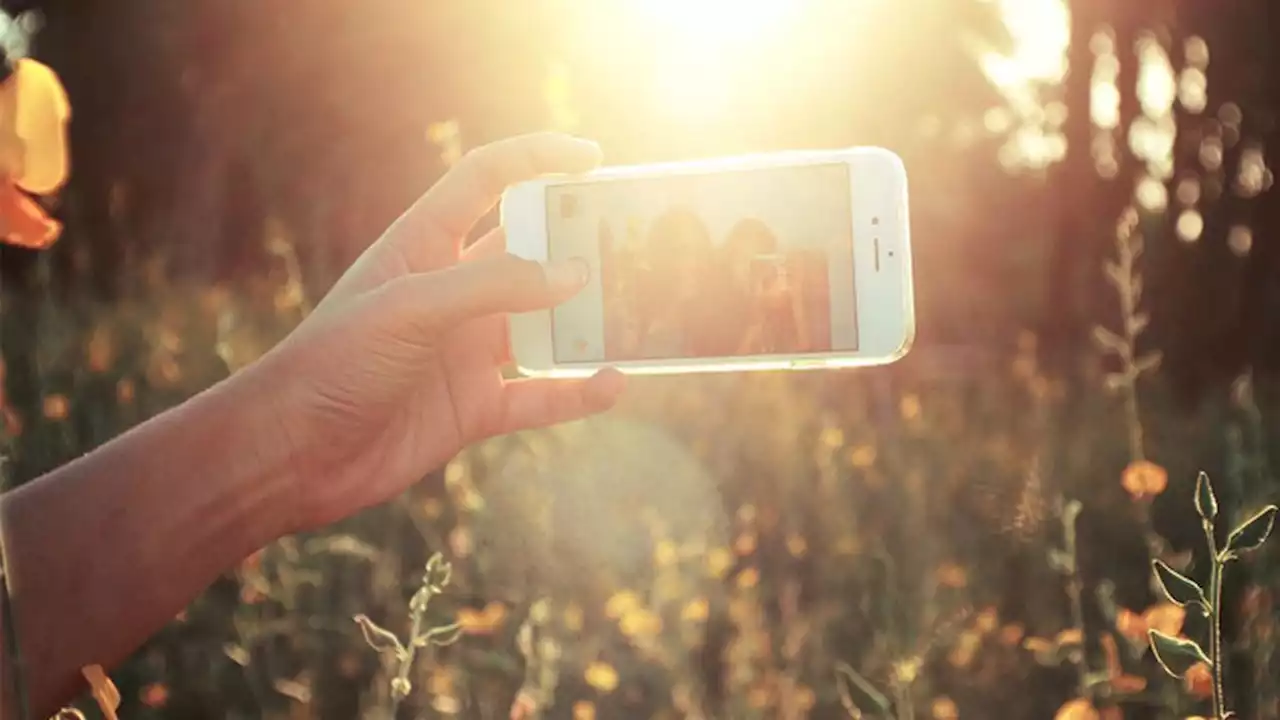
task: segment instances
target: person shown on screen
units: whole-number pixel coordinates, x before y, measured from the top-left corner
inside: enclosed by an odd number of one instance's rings
[[[749,345],[750,327],[754,321],[752,315],[751,269],[753,257],[774,252],[777,244],[776,238],[766,224],[756,219],[747,219],[736,223],[715,250],[714,261],[705,273],[699,291],[698,302],[688,309],[692,354],[702,357],[733,356],[753,353]]]
[[[762,353],[794,353],[807,351],[809,346],[804,337],[803,328],[805,329],[803,297],[789,256],[773,256],[760,264],[754,301],[759,322],[755,327],[759,334],[754,340]]]
[[[640,357],[647,359],[676,358],[692,353],[694,338],[698,329],[690,324],[690,311],[703,301],[700,288],[714,259],[710,234],[701,218],[691,210],[677,207],[658,217],[650,226],[637,273],[637,304],[640,317]]]

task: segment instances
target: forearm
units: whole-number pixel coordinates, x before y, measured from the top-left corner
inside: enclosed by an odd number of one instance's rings
[[[79,668],[96,663],[109,668],[120,662],[188,604],[222,572],[256,548],[291,530],[288,451],[278,443],[267,445],[262,438],[279,436],[269,408],[259,406],[264,396],[246,385],[253,379],[239,376],[140,426],[87,455],[0,498],[0,519],[15,625],[25,667],[25,681],[32,712],[45,718],[79,688]]]

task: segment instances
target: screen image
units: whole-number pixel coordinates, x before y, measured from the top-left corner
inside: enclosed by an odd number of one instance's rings
[[[842,164],[744,170],[654,178],[603,180],[551,186],[546,194],[549,256],[553,260],[581,257],[591,266],[591,278],[583,292],[551,311],[555,362],[610,362],[796,354],[857,350],[857,338],[849,168]]]

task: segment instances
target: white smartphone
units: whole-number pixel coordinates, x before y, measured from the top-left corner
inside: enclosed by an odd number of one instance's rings
[[[585,175],[553,177],[514,185],[503,194],[500,212],[510,254],[540,262],[580,257],[591,267],[585,290],[554,309],[510,316],[510,342],[519,372],[529,376],[582,377],[606,366],[640,374],[831,368],[885,364],[905,356],[913,341],[915,325],[906,175],[900,157],[879,147],[829,151],[801,151],[681,163],[604,168]]]

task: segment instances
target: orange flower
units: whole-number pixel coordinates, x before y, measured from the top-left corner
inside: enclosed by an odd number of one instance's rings
[[[958,708],[955,702],[948,697],[941,696],[933,700],[931,707],[932,717],[936,720],[958,720],[959,716]]]
[[[45,397],[43,401],[43,413],[46,418],[52,420],[62,420],[67,417],[69,410],[69,403],[67,397],[61,394],[52,394]]]
[[[506,606],[496,601],[488,604],[483,609],[465,608],[460,609],[456,615],[456,620],[466,634],[473,635],[490,635],[502,624],[506,616]]]
[[[1138,643],[1147,643],[1147,633],[1148,627],[1145,619],[1140,615],[1122,607],[1117,615],[1116,624],[1117,630],[1126,638]]]
[[[944,562],[935,571],[935,579],[938,585],[946,588],[957,589],[964,588],[967,584],[967,571],[961,566],[952,562]]]
[[[1114,680],[1124,672],[1121,664],[1119,650],[1114,636],[1108,633],[1102,636],[1100,643],[1106,657],[1106,664],[1109,676]]]
[[[975,618],[973,624],[974,628],[979,632],[985,634],[991,633],[999,624],[998,610],[994,607],[987,607],[980,612]]]
[[[873,466],[877,458],[877,451],[874,445],[867,444],[856,446],[850,453],[850,462],[853,467],[863,469]]]
[[[1156,630],[1170,636],[1176,637],[1181,634],[1186,613],[1185,609],[1169,603],[1153,605],[1143,613],[1143,620],[1147,628]]]
[[[1054,644],[1049,639],[1033,636],[1024,639],[1022,644],[1023,648],[1040,658],[1046,658],[1054,649]]]
[[[1069,701],[1059,708],[1055,716],[1055,720],[1102,720],[1099,713],[1089,700],[1082,698],[1078,698]]]
[[[1018,645],[1022,640],[1025,634],[1025,629],[1021,624],[1011,623],[1002,627],[1000,634],[1000,642],[1005,645],[1010,647]]]
[[[136,389],[133,381],[126,379],[122,379],[117,382],[117,398],[120,403],[127,404],[133,401]]]
[[[167,701],[168,695],[168,691],[165,685],[161,683],[153,683],[144,687],[140,693],[140,699],[143,704],[149,707],[156,708],[163,707]]]
[[[1122,485],[1134,500],[1143,500],[1159,495],[1166,489],[1168,480],[1167,471],[1162,467],[1149,461],[1143,460],[1131,463],[1124,471],[1122,475]]]
[[[1185,688],[1188,693],[1200,699],[1205,699],[1212,696],[1213,688],[1213,678],[1212,673],[1208,665],[1199,661],[1188,669],[1183,678]]]
[[[580,700],[573,705],[573,720],[595,720],[596,716],[596,709],[594,703],[586,700]]]

